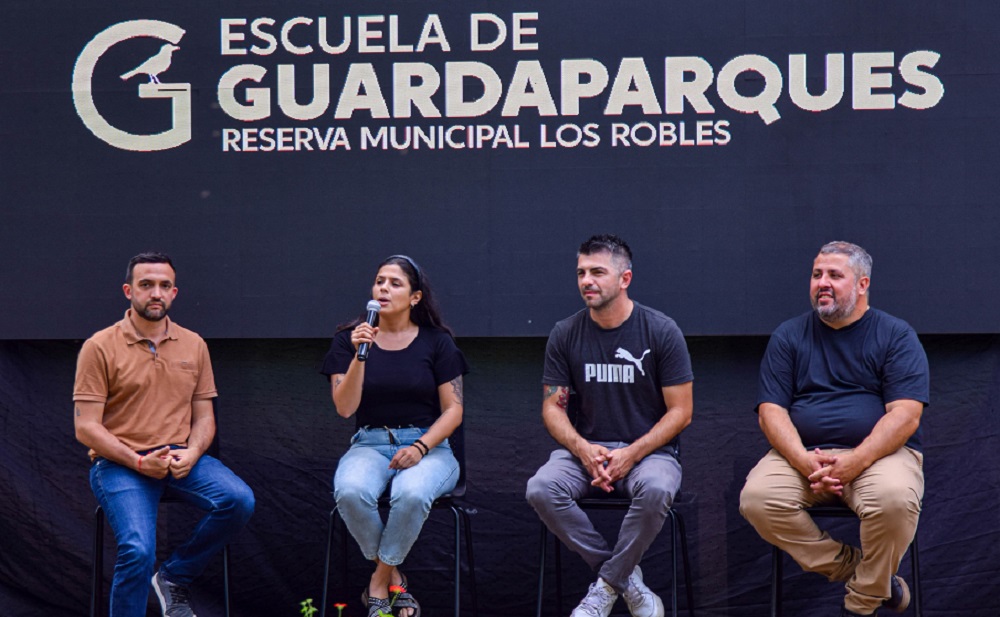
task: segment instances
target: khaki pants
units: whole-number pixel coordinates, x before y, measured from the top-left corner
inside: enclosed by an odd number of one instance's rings
[[[791,555],[804,570],[822,574],[832,581],[846,581],[845,607],[854,613],[873,614],[890,595],[890,581],[914,536],[920,512],[924,488],[921,453],[905,447],[875,462],[844,489],[843,502],[859,516],[861,549],[844,544],[818,528],[810,515],[802,509],[816,505],[832,505],[840,502],[835,496],[818,496],[811,491],[808,480],[772,448],[750,472],[740,498],[740,512],[753,526],[763,539]],[[826,450],[833,455],[848,450]]]

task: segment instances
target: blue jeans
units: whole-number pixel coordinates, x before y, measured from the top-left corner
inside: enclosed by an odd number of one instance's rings
[[[566,449],[558,449],[528,482],[526,497],[548,529],[569,548],[580,555],[601,578],[621,594],[628,586],[628,578],[662,528],[681,483],[681,466],[673,455],[658,451],[647,456],[637,463],[624,478],[615,483],[612,496],[631,498],[631,505],[622,522],[617,542],[612,550],[576,502],[580,498],[605,494],[591,485],[592,478],[577,458]],[[629,445],[621,442],[595,442],[613,449]]]
[[[447,440],[434,448],[414,466],[403,470],[389,470],[389,463],[397,451],[408,446],[425,434],[427,429],[416,427],[392,429],[364,427],[351,440],[352,445],[340,460],[333,481],[335,502],[347,528],[358,543],[366,559],[376,560],[395,566],[403,562],[418,536],[434,500],[455,487],[459,474],[459,467]],[[391,480],[390,513],[384,526],[378,510],[378,501]]]
[[[144,617],[156,555],[156,524],[159,500],[166,493],[206,511],[188,540],[176,549],[160,569],[161,575],[174,584],[188,586],[205,568],[209,560],[242,529],[253,513],[255,502],[253,492],[242,480],[215,458],[203,454],[186,478],[178,480],[169,475],[159,480],[147,477],[107,459],[99,458],[93,463],[90,473],[91,487],[115,535],[118,551],[111,591],[110,617]]]

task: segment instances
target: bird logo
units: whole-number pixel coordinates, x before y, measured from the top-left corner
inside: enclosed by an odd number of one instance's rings
[[[168,43],[162,46],[159,52],[145,61],[135,68],[119,76],[124,82],[138,74],[143,74],[148,75],[150,79],[150,83],[161,84],[158,75],[166,71],[170,66],[173,52],[180,49],[178,46]]]
[[[72,84],[73,102],[81,121],[95,136],[113,147],[134,152],[151,152],[175,148],[190,141],[192,134],[191,83],[161,83],[159,76],[170,68],[172,55],[185,35],[185,29],[172,23],[155,20],[131,20],[114,24],[99,32],[82,49],[73,68]],[[166,99],[170,101],[170,129],[155,133],[133,133],[114,126],[98,107],[94,98],[95,86],[94,79],[97,66],[103,56],[114,47],[137,38],[152,38],[160,41],[160,50],[132,70],[120,75],[121,80],[128,80],[138,74],[148,75],[150,81],[138,84],[137,91],[139,99]]]

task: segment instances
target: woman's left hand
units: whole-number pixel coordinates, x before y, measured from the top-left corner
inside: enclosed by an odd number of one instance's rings
[[[417,464],[422,458],[422,453],[418,447],[412,445],[398,451],[389,464],[389,469],[404,469],[409,468]]]

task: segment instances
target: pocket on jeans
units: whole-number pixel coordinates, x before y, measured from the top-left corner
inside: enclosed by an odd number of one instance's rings
[[[361,437],[366,431],[365,427],[361,427],[351,438],[350,441],[350,445],[354,445]]]

